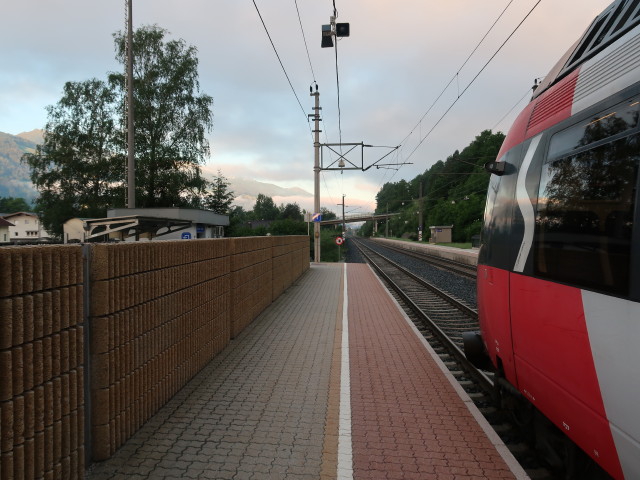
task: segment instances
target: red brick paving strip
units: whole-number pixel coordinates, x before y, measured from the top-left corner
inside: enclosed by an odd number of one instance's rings
[[[515,478],[513,474],[426,349],[415,335],[385,290],[366,265],[350,264],[348,270],[352,426],[354,478],[359,479],[483,479]]]

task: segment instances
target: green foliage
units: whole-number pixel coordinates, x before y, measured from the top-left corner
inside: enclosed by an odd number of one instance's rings
[[[320,236],[320,244],[321,262],[337,262],[342,260],[342,257],[345,253],[345,247],[338,247],[335,242],[335,238],[339,235],[339,231],[332,229],[321,229]],[[310,254],[312,259],[315,258],[313,237],[311,234],[310,239]]]
[[[337,218],[336,214],[325,207],[321,207],[320,212],[322,216],[322,220],[332,220]]]
[[[296,220],[289,218],[276,220],[271,223],[269,230],[272,235],[307,235],[307,227],[306,223],[300,220]]]
[[[209,95],[199,93],[197,48],[186,44],[183,39],[164,41],[167,31],[154,25],[141,27],[133,32],[136,171],[136,206],[145,208],[174,206],[199,207],[207,185],[206,181],[201,175],[199,165],[204,164],[210,153],[209,143],[205,135],[212,129],[213,119],[211,111],[213,100]],[[114,36],[118,62],[125,63],[125,33],[117,32]],[[109,79],[124,97],[124,74],[112,73]]]
[[[3,213],[28,212],[31,211],[31,207],[24,198],[6,197],[0,197],[0,212]]]
[[[203,207],[220,214],[228,214],[235,197],[234,193],[228,190],[230,184],[229,183],[226,177],[225,178],[219,169],[212,182],[209,182],[209,189],[203,201]]]
[[[212,128],[211,97],[199,93],[196,49],[186,45],[183,40],[165,41],[166,31],[156,26],[140,27],[134,34],[134,94],[136,181],[136,207],[199,207],[203,205],[208,182],[200,175],[200,165],[209,157],[210,149],[204,134]],[[26,153],[22,159],[30,168],[32,181],[39,193],[36,206],[46,229],[56,235],[61,235],[63,222],[72,217],[104,217],[108,208],[124,206],[126,185],[126,154],[124,110],[124,74],[111,73],[106,81],[95,79],[65,84],[62,98],[57,104],[47,108],[48,117],[43,143],[32,153]],[[124,64],[124,37],[122,33],[115,33],[116,58]]]
[[[429,238],[429,226],[440,225],[454,225],[453,234],[454,241],[469,242],[472,236],[479,233],[481,226],[489,175],[482,167],[487,162],[495,159],[505,137],[502,133],[485,130],[461,151],[456,151],[444,161],[438,161],[422,174],[408,182],[404,180],[394,183],[386,183],[377,195],[377,213],[391,212],[401,214],[389,220],[389,236],[416,238],[420,221],[420,186],[422,183],[423,241]],[[369,236],[373,234],[373,224],[367,221],[360,230],[360,235]],[[384,235],[385,231],[384,221],[380,221],[378,227],[378,235]]]
[[[304,221],[303,214],[298,204],[294,203],[277,207],[272,198],[259,193],[252,211],[245,211],[242,207],[236,206],[230,209],[230,224],[226,234],[231,237],[270,235],[306,235],[314,229]],[[321,248],[323,261],[338,261],[337,253],[332,253],[337,247],[334,240],[336,236],[340,234],[340,229],[333,226],[326,226],[321,229]],[[336,215],[323,207],[321,211],[324,219],[335,219]],[[313,252],[313,238],[310,234],[311,248]],[[255,227],[257,222],[261,222],[259,227]],[[324,248],[331,250],[325,254]]]
[[[257,197],[256,202],[253,209],[253,219],[258,220],[276,220],[280,213],[278,208],[271,197],[265,195],[260,193]]]
[[[116,120],[117,97],[111,88],[103,81],[94,79],[82,82],[67,82],[64,87],[62,99],[55,105],[47,107],[48,119],[45,129],[44,143],[37,146],[35,153],[25,153],[21,159],[30,167],[32,182],[40,194],[34,205],[47,231],[58,237],[62,234],[63,223],[71,217],[105,217],[107,208],[123,203],[123,188],[124,156],[118,146]]]
[[[289,203],[285,206],[281,205],[279,208],[279,219],[288,219],[299,222],[303,222],[304,218],[299,206],[297,203]]]

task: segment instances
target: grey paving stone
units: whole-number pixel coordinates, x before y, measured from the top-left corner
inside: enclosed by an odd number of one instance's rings
[[[332,351],[340,294],[341,268],[337,265],[314,265],[303,277],[280,297],[145,425],[122,449],[127,454],[92,466],[87,478],[91,480],[123,478],[131,473],[143,478],[266,479],[288,479],[319,478],[321,465]]]

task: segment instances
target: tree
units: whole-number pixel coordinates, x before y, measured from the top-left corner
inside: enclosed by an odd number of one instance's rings
[[[233,192],[228,189],[230,185],[226,177],[223,176],[221,171],[219,168],[218,171],[212,182],[209,182],[210,187],[208,192],[203,201],[203,206],[208,209],[220,214],[227,214],[230,212],[231,206],[235,198],[234,192]]]
[[[305,223],[301,220],[296,220],[289,218],[275,220],[270,226],[269,230],[272,235],[307,235],[307,227]]]
[[[200,167],[211,151],[204,134],[212,128],[211,96],[199,94],[196,48],[187,46],[183,40],[164,42],[166,31],[156,26],[138,28],[134,35],[134,74],[136,185],[136,207],[202,206],[207,180],[201,176]],[[56,105],[47,107],[48,119],[45,129],[44,142],[33,154],[25,154],[22,159],[31,167],[31,179],[39,192],[35,205],[47,230],[57,235],[61,235],[63,222],[72,217],[105,217],[107,209],[124,205],[126,182],[126,149],[124,119],[124,74],[111,73],[107,82],[96,79],[65,84],[62,98]],[[117,32],[114,36],[116,47],[116,58],[124,64],[124,35]]]
[[[0,197],[0,212],[3,213],[28,212],[31,211],[31,207],[24,198],[8,197]]]
[[[483,164],[495,158],[505,137],[502,133],[485,130],[461,151],[457,150],[444,161],[438,161],[423,173],[409,182],[401,180],[395,183],[386,183],[378,193],[376,212],[381,213],[388,211],[401,214],[391,219],[389,226],[394,236],[416,236],[419,222],[418,214],[419,206],[418,199],[421,182],[423,187],[423,203],[424,227],[431,225],[454,225],[453,235],[455,241],[468,241],[474,235],[480,232],[487,186],[489,181],[489,174],[482,168]],[[361,235],[371,235],[373,231],[373,224],[367,221],[360,231]]]
[[[325,207],[321,207],[320,211],[322,218],[322,220],[332,220],[337,218],[336,214],[332,211]]]
[[[55,105],[47,107],[48,119],[45,129],[44,143],[36,148],[35,153],[27,153],[21,158],[31,169],[31,179],[39,193],[35,203],[35,209],[40,215],[46,230],[57,236],[62,235],[62,224],[71,217],[105,217],[107,208],[123,203],[123,191],[124,155],[118,145],[115,126],[117,98],[114,92],[106,83],[96,79],[82,82],[67,82],[64,87],[62,99]]]
[[[296,221],[303,222],[303,216],[300,209],[299,205],[296,203],[289,203],[285,206],[281,206],[279,215],[280,219],[290,219]]]
[[[275,220],[278,218],[279,212],[278,208],[275,204],[272,198],[260,193],[257,197],[256,202],[253,209],[253,216],[255,220]]]
[[[208,182],[201,176],[200,165],[204,163],[211,152],[205,134],[211,130],[213,123],[211,110],[213,98],[199,92],[197,48],[186,45],[183,39],[164,41],[167,31],[157,26],[144,26],[135,31],[133,37],[136,170],[136,207],[199,206]],[[125,58],[125,34],[119,32],[114,35],[118,60],[124,64]],[[115,73],[110,75],[111,80],[124,95],[124,74]]]

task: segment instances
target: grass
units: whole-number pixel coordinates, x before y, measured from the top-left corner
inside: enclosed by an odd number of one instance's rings
[[[457,248],[464,249],[471,249],[472,247],[472,243],[470,242],[466,243],[457,243],[453,242],[455,243],[443,243],[437,244],[440,246],[444,246]]]
[[[472,242],[453,242],[451,243],[438,243],[437,246],[444,246],[463,249],[472,249]],[[399,238],[389,237],[389,239],[395,240],[404,241],[408,243],[417,243],[430,244],[427,242],[417,242],[414,240],[403,238]],[[385,237],[381,236],[380,239]]]

